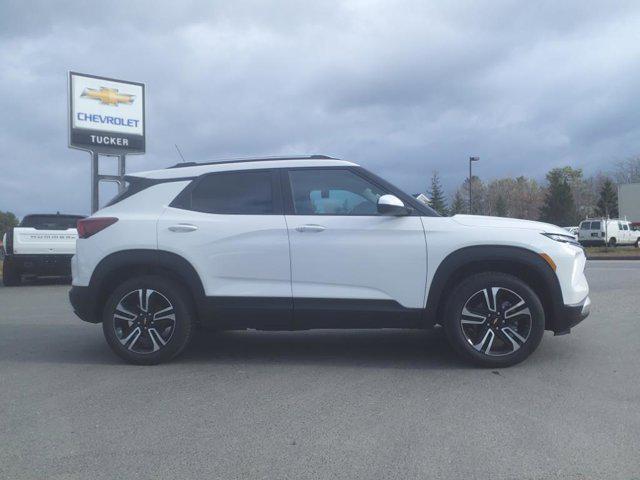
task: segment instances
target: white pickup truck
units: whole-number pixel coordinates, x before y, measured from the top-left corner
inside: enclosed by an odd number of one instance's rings
[[[33,214],[24,217],[18,227],[14,227],[3,236],[4,255],[3,264],[3,282],[5,286],[20,285],[23,275],[40,276],[70,276],[70,261],[75,252],[76,241],[78,236],[76,228],[76,221],[85,217],[78,215],[52,214]]]

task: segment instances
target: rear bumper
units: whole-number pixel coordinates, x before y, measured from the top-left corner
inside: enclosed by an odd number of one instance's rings
[[[73,286],[69,292],[69,299],[75,314],[82,320],[91,323],[100,323],[101,320],[99,316],[96,312],[95,306],[96,304],[94,296],[89,287]]]
[[[4,256],[4,261],[10,263],[13,268],[17,270],[21,274],[71,276],[71,261],[72,255],[64,254],[47,255],[23,254],[12,254]]]
[[[553,330],[555,335],[562,335],[570,333],[571,329],[587,317],[590,312],[591,302],[589,297],[586,297],[583,301],[575,305],[564,305],[561,314],[556,317],[554,324],[554,328]]]

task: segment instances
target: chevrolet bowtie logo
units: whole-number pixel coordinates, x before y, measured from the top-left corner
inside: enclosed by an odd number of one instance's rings
[[[134,95],[118,93],[118,89],[107,88],[101,86],[99,90],[90,88],[86,88],[81,95],[83,97],[87,97],[93,99],[98,100],[103,104],[118,106],[120,104],[132,104],[135,98]]]

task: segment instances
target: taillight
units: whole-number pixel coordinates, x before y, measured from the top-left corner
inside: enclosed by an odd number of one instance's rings
[[[118,218],[112,217],[95,217],[91,218],[82,219],[77,221],[77,229],[79,238],[88,238],[104,229],[118,221]]]
[[[13,237],[14,233],[13,232],[13,228],[11,228],[7,231],[6,238],[6,245],[4,245],[4,249],[7,254],[13,254]]]

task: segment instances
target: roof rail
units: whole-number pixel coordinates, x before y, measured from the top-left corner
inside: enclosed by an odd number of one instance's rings
[[[166,168],[181,168],[195,166],[213,165],[235,163],[239,163],[263,161],[274,161],[297,160],[325,160],[336,159],[336,158],[324,155],[313,154],[315,155],[303,156],[285,156],[263,157],[227,159],[209,162],[182,162]]]

